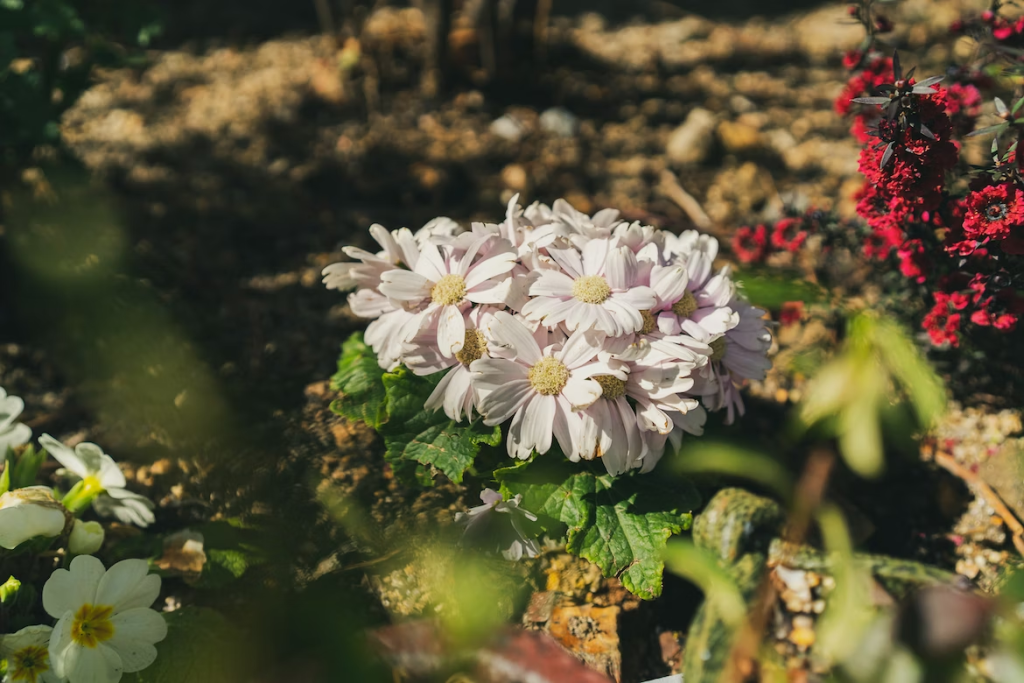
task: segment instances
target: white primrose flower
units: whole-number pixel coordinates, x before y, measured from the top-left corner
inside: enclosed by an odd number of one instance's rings
[[[501,494],[488,488],[481,492],[480,497],[484,504],[456,514],[455,521],[467,524],[464,539],[492,545],[509,561],[518,561],[524,555],[533,558],[539,555],[540,549],[535,539],[527,537],[522,528],[522,519],[537,521],[537,515],[520,507],[522,496],[518,495],[506,501]]]
[[[507,244],[481,260],[477,260],[478,252],[496,237],[478,238],[465,253],[460,254],[448,247],[442,247],[444,253],[434,244],[427,242],[422,247],[416,267],[411,271],[397,270],[389,271],[382,276],[380,291],[393,300],[414,311],[414,316],[405,323],[402,341],[409,341],[422,330],[436,327],[436,342],[442,355],[450,356],[460,351],[465,343],[466,322],[464,317],[473,304],[492,304],[503,305],[508,293],[509,272],[516,264],[516,255]]]
[[[16,421],[24,409],[24,402],[20,397],[8,395],[4,389],[0,387],[0,463],[5,459],[8,448],[14,448],[28,442],[32,435],[32,431],[28,426]]]
[[[532,333],[522,322],[506,312],[498,312],[484,331],[491,346],[502,348],[504,357],[482,358],[472,363],[470,368],[479,411],[487,425],[500,424],[511,418],[506,447],[510,456],[526,460],[534,450],[542,454],[550,450],[553,435],[565,454],[575,461],[581,457],[580,418],[577,412],[593,404],[601,395],[601,386],[591,378],[595,375],[609,375],[625,379],[623,371],[598,358],[604,336],[593,330],[577,331],[562,343],[549,345],[542,350]]]
[[[73,450],[48,434],[39,437],[39,443],[69,472],[81,479],[81,486],[76,494],[91,502],[98,513],[116,518],[122,522],[145,527],[155,521],[154,504],[145,497],[127,490],[125,477],[114,460],[95,444],[87,442],[80,443]],[[66,505],[73,506],[66,499]]]
[[[48,649],[52,628],[45,625],[33,625],[21,629],[17,632],[5,635],[0,640],[0,658],[7,659],[7,670],[3,683],[62,683],[63,679],[54,673],[51,666]]]
[[[140,671],[153,663],[158,655],[154,644],[166,638],[167,629],[164,617],[149,607],[159,595],[161,582],[159,577],[148,573],[148,565],[144,560],[130,559],[116,563],[107,571],[99,560],[89,555],[79,555],[70,562],[70,569],[56,569],[44,586],[42,600],[45,611],[57,620],[49,644],[49,654],[54,673],[72,683],[117,683],[124,673]]]
[[[639,282],[640,269],[636,256],[628,247],[620,247],[615,239],[592,239],[584,247],[582,253],[573,248],[548,247],[548,252],[560,267],[560,270],[543,270],[530,287],[529,294],[533,297],[521,310],[526,319],[540,321],[551,328],[563,322],[569,331],[595,329],[607,335],[615,337],[639,331],[645,325],[641,310],[648,310],[656,303],[653,291]]]
[[[12,549],[24,542],[37,537],[54,538],[62,533],[68,520],[67,510],[54,498],[51,488],[43,486],[31,486],[8,491],[0,496],[0,547]]]

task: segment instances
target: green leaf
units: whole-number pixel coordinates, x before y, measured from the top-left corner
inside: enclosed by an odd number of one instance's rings
[[[204,524],[196,528],[203,535],[204,549],[207,559],[199,579],[195,584],[197,588],[218,589],[245,575],[251,568],[265,563],[269,550],[265,545],[265,539],[257,530],[240,527],[228,521],[218,521]]]
[[[559,520],[568,527],[567,550],[596,564],[607,577],[618,577],[627,589],[645,600],[661,595],[664,564],[662,557],[669,536],[690,528],[693,517],[691,511],[700,504],[699,495],[691,485],[676,483],[673,489],[666,488],[648,475],[626,475],[618,477],[578,471],[559,481],[557,476],[565,467],[545,468],[542,481],[535,481],[539,467],[506,468],[502,484],[503,492],[523,495],[521,508]]]
[[[188,606],[164,615],[168,629],[167,637],[157,645],[158,656],[155,662],[147,668],[135,674],[126,674],[121,680],[127,683],[233,683],[247,680],[247,666],[243,652],[241,633],[229,620],[214,610],[208,608]]]
[[[385,440],[385,457],[389,462],[414,461],[437,469],[455,483],[461,483],[465,472],[472,464],[482,445],[498,446],[501,442],[501,426],[487,427],[480,420],[458,423],[447,417],[443,411],[430,411],[423,408],[424,404],[443,373],[428,377],[418,377],[403,367],[383,377],[389,411],[387,422],[379,429]]]
[[[331,380],[331,388],[342,393],[342,397],[331,403],[331,410],[351,420],[360,420],[377,430],[387,418],[387,399],[382,378],[384,371],[379,367],[376,356],[370,347],[363,342],[362,332],[353,333],[343,344],[337,371]]]
[[[813,303],[821,300],[824,295],[823,290],[815,284],[801,279],[782,277],[775,275],[759,273],[737,273],[734,278],[741,288],[744,295],[753,305],[777,311],[784,303],[798,301],[806,303]]]
[[[31,443],[15,461],[10,478],[10,487],[16,489],[34,485],[39,470],[47,455],[46,451],[41,449],[37,451]]]

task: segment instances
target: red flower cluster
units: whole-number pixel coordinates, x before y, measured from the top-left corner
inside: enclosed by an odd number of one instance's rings
[[[872,227],[873,236],[864,247],[868,257],[885,258],[895,249],[899,257],[903,274],[923,283],[929,263],[922,237],[941,225],[946,173],[955,166],[958,156],[957,146],[951,141],[952,127],[941,92],[933,95],[914,97],[916,125],[883,119],[878,123],[877,134],[881,141],[863,148],[858,167],[868,181],[858,195],[857,213]],[[931,137],[924,133],[924,129],[931,131]]]
[[[892,59],[876,53],[865,54],[855,50],[845,53],[843,60],[844,67],[851,70],[860,69],[853,74],[836,100],[834,105],[836,113],[843,115],[850,113],[856,105],[852,99],[864,96],[874,95],[878,86],[892,82],[894,77]],[[864,143],[869,140],[869,126],[880,118],[875,107],[860,107],[850,132],[859,142]]]
[[[967,280],[962,272],[940,280],[941,289],[934,293],[935,304],[923,320],[923,326],[936,345],[949,344],[954,347],[958,347],[961,324],[965,317],[972,323],[981,327],[990,327],[1003,332],[1014,330],[1024,310],[1024,301],[1012,288],[1000,286],[997,282],[1005,273],[987,275],[979,273]]]
[[[738,229],[732,239],[732,249],[737,258],[744,263],[754,263],[763,261],[771,252],[781,251],[796,252],[803,246],[810,234],[816,231],[816,225],[809,215],[795,217],[787,217],[776,222],[770,231],[765,225],[761,224],[754,227],[745,226]]]
[[[971,192],[964,199],[964,215],[962,223],[962,235],[964,239],[950,245],[951,249],[962,255],[973,253],[978,247],[990,242],[999,244],[1006,253],[1015,254],[1024,254],[1024,191],[1015,183],[1006,181],[993,185],[986,185]]]

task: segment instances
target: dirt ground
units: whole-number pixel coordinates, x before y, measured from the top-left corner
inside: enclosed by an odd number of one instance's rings
[[[382,8],[366,16],[358,41],[337,41],[311,34],[315,15],[277,16],[274,3],[261,2],[241,20],[228,3],[212,18],[196,3],[184,4],[166,40],[189,36],[180,47],[152,52],[146,67],[97,73],[95,84],[64,117],[63,140],[90,177],[67,170],[43,181],[72,200],[84,223],[110,218],[112,235],[85,246],[117,274],[116,283],[46,279],[28,255],[54,248],[38,211],[10,212],[9,292],[5,315],[14,324],[0,336],[0,385],[25,398],[34,431],[102,443],[109,453],[137,463],[136,484],[157,491],[169,525],[230,513],[309,522],[286,535],[299,574],[318,575],[363,556],[318,508],[315,494],[339,493],[367,508],[379,527],[416,528],[446,522],[468,503],[452,485],[421,492],[400,487],[383,469],[373,435],[330,414],[328,384],[342,339],[361,326],[341,296],[322,287],[318,273],[350,244],[367,246],[369,224],[416,228],[438,214],[463,222],[499,219],[514,192],[526,203],[565,197],[583,212],[613,205],[627,217],[676,231],[699,225],[725,239],[738,225],[777,217],[784,206],[833,208],[849,218],[857,185],[857,147],[831,106],[846,77],[839,59],[862,38],[840,3],[769,3],[748,17],[750,3],[645,3],[639,20],[615,4],[609,17],[578,11],[591,3],[555,4],[543,61],[495,82],[480,78],[473,29],[457,26],[450,37],[456,77],[447,93],[426,99],[419,87],[426,29],[416,8]],[[634,681],[677,667],[684,619],[671,605],[693,605],[696,593],[681,582],[669,581],[664,604],[649,606],[625,599],[621,587],[555,553],[515,580],[580,598],[575,610],[618,610],[593,617],[627,625],[631,644],[618,643],[620,626],[611,627],[602,667]],[[914,534],[930,536],[902,554],[925,553],[978,577],[977,556],[1006,543],[981,534],[974,555],[947,541],[969,499],[962,485],[932,468],[935,482],[899,535],[878,542],[889,552]],[[962,10],[983,5],[966,0],[909,0],[900,3],[893,42],[928,75],[955,60],[957,47],[942,38]],[[1013,414],[953,420],[950,440],[989,444],[1021,429]],[[371,579],[372,590],[392,614],[417,613],[400,563]],[[770,428],[774,407],[750,424]],[[701,208],[680,208],[680,188]]]

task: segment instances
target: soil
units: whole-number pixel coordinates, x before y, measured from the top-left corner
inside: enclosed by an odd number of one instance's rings
[[[625,216],[679,232],[703,220],[674,199],[671,177],[702,207],[711,223],[703,226],[725,239],[736,226],[778,216],[785,205],[830,208],[849,218],[858,186],[857,148],[831,106],[846,77],[839,61],[843,50],[857,46],[861,29],[847,21],[844,4],[644,3],[644,16],[577,14],[577,6],[556,4],[542,64],[531,55],[505,78],[487,81],[480,72],[473,29],[457,26],[451,37],[455,75],[447,92],[430,98],[419,89],[426,31],[422,13],[413,7],[382,7],[364,16],[358,41],[318,36],[311,3],[307,16],[265,2],[242,15],[229,3],[186,3],[145,67],[96,73],[95,84],[64,117],[63,141],[74,160],[5,193],[0,385],[26,400],[26,418],[36,432],[96,443],[131,463],[134,485],[153,492],[167,529],[203,519],[239,516],[271,523],[293,562],[283,572],[310,582],[372,562],[367,588],[374,620],[430,612],[430,576],[408,571],[428,552],[415,544],[382,559],[382,547],[449,525],[455,512],[475,503],[459,486],[413,489],[395,481],[380,459],[380,445],[365,425],[349,424],[328,410],[332,374],[339,345],[361,322],[338,294],[320,285],[320,269],[341,258],[343,245],[369,246],[369,224],[413,228],[444,214],[462,223],[503,216],[505,203],[517,192],[523,204],[565,197],[581,211],[619,207]],[[679,634],[699,597],[686,583],[668,578],[664,600],[653,605],[631,602],[615,582],[555,550],[511,576],[518,589],[509,616],[525,613],[528,626],[554,622],[557,631],[579,614],[601,625],[624,624],[604,646],[613,662],[603,667],[634,682],[679,670]],[[1006,550],[1007,539],[958,520],[975,496],[935,465],[913,462],[880,495],[851,484],[848,491],[876,550],[939,561],[974,578]],[[956,47],[940,39],[969,0],[907,0],[894,9],[903,61],[936,72],[956,58]],[[748,428],[770,434],[780,411],[799,397],[799,381],[777,375],[756,388]],[[1019,417],[999,417],[996,425],[958,413],[944,435],[952,443],[1003,439],[1020,430]],[[704,137],[711,143],[670,153],[671,139],[696,108],[709,113]],[[560,607],[548,619],[529,621],[534,589],[559,594]],[[908,502],[898,489],[913,484],[921,493]],[[885,506],[864,506],[869,498],[893,501]]]

